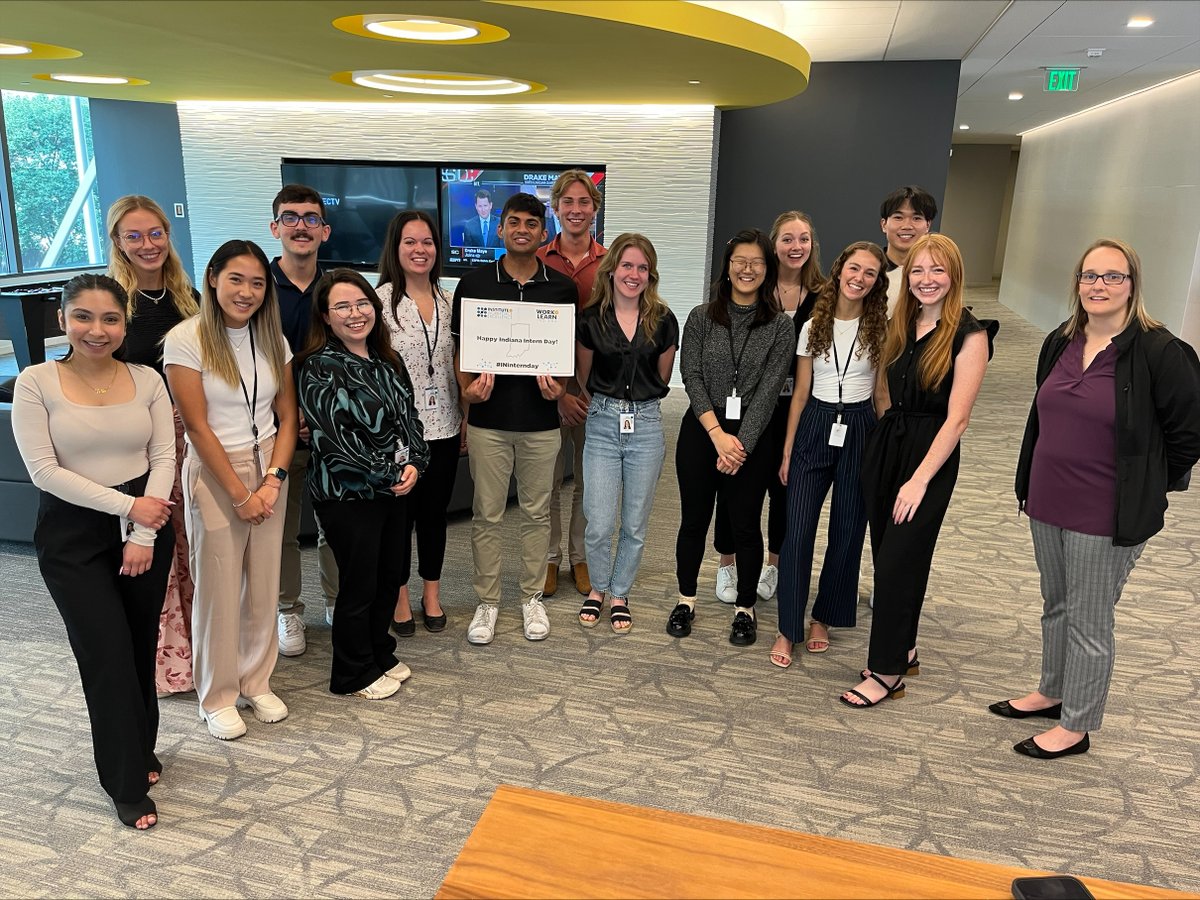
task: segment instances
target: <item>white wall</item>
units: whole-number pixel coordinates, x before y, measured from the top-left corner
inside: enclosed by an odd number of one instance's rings
[[[1005,214],[1005,195],[1012,155],[1009,144],[959,144],[954,147],[949,163],[943,210],[938,229],[957,243],[964,257],[965,279],[968,285],[990,284],[993,277],[999,230]]]
[[[624,231],[640,231],[650,238],[659,253],[660,291],[682,321],[706,294],[715,197],[715,165],[718,115],[712,107],[605,107],[342,104],[281,104],[180,102],[178,106],[196,271],[201,274],[213,251],[228,238],[257,240],[271,257],[279,254],[268,228],[272,199],[281,187],[280,162],[283,157],[433,161],[471,161],[561,164],[606,163],[605,234],[610,240]]]
[[[1022,142],[1000,298],[1001,303],[1047,330],[1065,318],[1072,270],[1083,250],[1099,236],[1126,240],[1138,251],[1143,263],[1143,291],[1150,313],[1192,344],[1200,344],[1200,280],[1197,276],[1200,222],[1200,72],[1026,134]]]

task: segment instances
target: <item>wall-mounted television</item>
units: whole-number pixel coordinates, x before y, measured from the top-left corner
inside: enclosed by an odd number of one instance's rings
[[[340,266],[370,270],[377,269],[388,224],[397,213],[411,209],[423,210],[439,222],[437,166],[432,163],[369,161],[343,161],[308,159],[283,159],[281,166],[282,184],[297,183],[311,186],[321,194],[326,206],[326,218],[331,227],[330,238],[319,251],[319,262],[323,267]]]
[[[551,189],[558,176],[568,168],[580,168],[587,172],[595,185],[604,194],[606,168],[602,165],[557,165],[471,164],[446,164],[439,167],[443,268],[450,271],[461,271],[482,263],[493,261],[503,254],[503,245],[497,233],[501,211],[507,199],[518,192],[530,193],[542,200],[546,207],[547,232],[545,242],[552,240],[558,233],[558,223],[550,206]],[[603,241],[602,207],[593,225],[593,233]]]

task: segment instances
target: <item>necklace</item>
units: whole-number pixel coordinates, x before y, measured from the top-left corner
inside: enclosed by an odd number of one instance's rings
[[[846,320],[839,320],[835,318],[834,323],[835,329],[841,334],[849,333],[850,330],[858,326],[858,319]]]
[[[164,299],[167,293],[167,289],[165,287],[159,292],[158,296],[153,296],[147,291],[139,289],[139,293],[143,296],[153,301],[157,305],[160,301]]]
[[[241,336],[241,340],[236,342],[231,337],[227,336],[232,347],[236,350],[240,350],[244,345],[249,335],[249,328],[247,328],[246,333]]]
[[[83,378],[82,374],[75,370],[74,365],[71,366],[71,370],[79,380],[85,384],[95,395],[103,395],[108,393],[115,383],[115,379],[120,365],[114,361],[112,367],[112,374],[109,383],[106,387],[96,387]]]

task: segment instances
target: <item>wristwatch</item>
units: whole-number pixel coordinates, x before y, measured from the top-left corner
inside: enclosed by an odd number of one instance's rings
[[[281,484],[285,482],[288,476],[287,470],[281,467],[273,467],[267,469],[265,474],[273,476],[279,480]]]

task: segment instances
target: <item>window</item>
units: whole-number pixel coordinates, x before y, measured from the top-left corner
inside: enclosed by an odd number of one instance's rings
[[[88,102],[87,98],[6,91],[0,92],[7,144],[8,172],[17,234],[0,236],[0,261],[9,257],[3,248],[11,240],[19,272],[24,272],[103,264],[104,235],[96,177]]]

